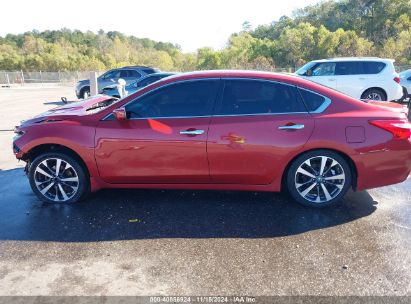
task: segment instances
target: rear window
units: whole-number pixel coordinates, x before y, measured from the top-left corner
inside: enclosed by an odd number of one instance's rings
[[[386,64],[382,62],[363,62],[364,70],[365,74],[377,74],[381,72],[386,66]]]
[[[307,90],[299,88],[299,91],[306,106],[309,112],[314,112],[320,108],[325,102],[326,98],[322,96]]]

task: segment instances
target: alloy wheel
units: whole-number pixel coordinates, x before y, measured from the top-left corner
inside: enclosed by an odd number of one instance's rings
[[[39,163],[35,169],[34,174],[34,182],[39,192],[48,199],[57,202],[65,202],[72,198],[77,193],[79,186],[79,177],[74,167],[64,160],[59,158],[47,158]]]
[[[346,176],[342,165],[336,160],[331,157],[325,156],[315,156],[304,161],[298,168],[295,175],[295,187],[300,196],[304,198],[304,199],[313,203],[326,203],[337,197],[344,187],[346,182]]]
[[[369,94],[366,97],[367,100],[369,100],[382,101],[382,97],[379,93],[373,92]]]

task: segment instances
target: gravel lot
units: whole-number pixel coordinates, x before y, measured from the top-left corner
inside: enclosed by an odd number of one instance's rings
[[[0,89],[0,295],[253,295],[411,295],[411,178],[401,184],[365,192],[351,193],[341,205],[333,209],[313,210],[298,206],[280,194],[222,191],[115,190],[98,192],[82,203],[73,205],[48,205],[40,203],[32,193],[22,169],[23,164],[16,161],[11,150],[12,127],[22,120],[59,104],[60,96],[74,98],[73,87],[41,88],[28,88]]]

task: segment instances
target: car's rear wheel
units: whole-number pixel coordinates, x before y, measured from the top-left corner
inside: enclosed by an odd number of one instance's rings
[[[364,92],[361,97],[361,99],[369,100],[382,101],[387,101],[387,97],[385,93],[381,90],[376,88],[372,89],[369,89]]]
[[[323,207],[333,205],[339,202],[345,195],[351,186],[352,182],[352,178],[350,166],[342,156],[332,151],[326,150],[316,150],[304,154],[296,158],[292,163],[288,171],[286,180],[288,192],[294,200],[303,205],[313,207]]]
[[[79,161],[74,158],[63,153],[45,153],[34,159],[30,166],[29,173],[29,177],[30,185],[33,191],[37,196],[41,200],[48,203],[71,203],[79,201],[87,195],[89,191],[89,179],[85,169]]]

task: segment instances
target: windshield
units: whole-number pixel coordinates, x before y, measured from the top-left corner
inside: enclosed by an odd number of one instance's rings
[[[404,79],[410,76],[411,76],[411,70],[406,70],[408,71],[404,71],[399,74],[400,78]]]
[[[317,62],[310,62],[306,64],[300,68],[295,72],[296,74],[301,76],[305,76],[307,71],[308,70],[313,67],[316,63]]]

